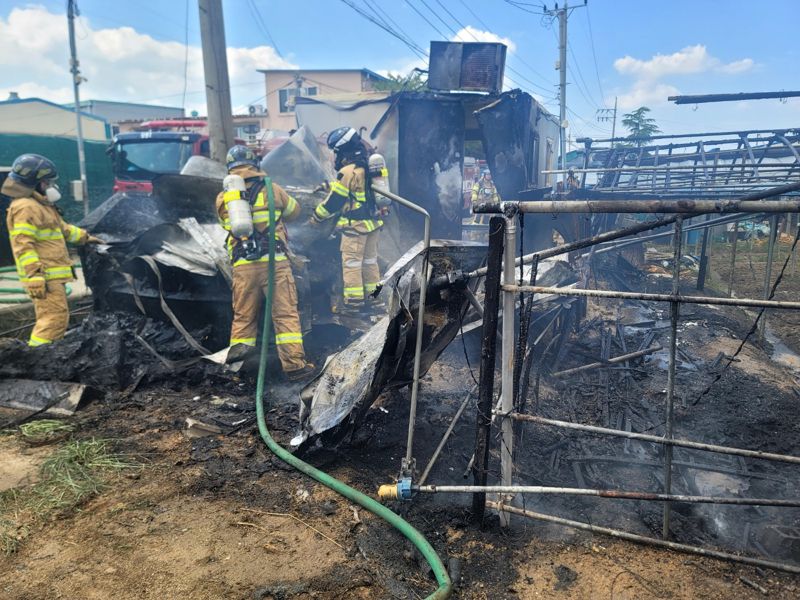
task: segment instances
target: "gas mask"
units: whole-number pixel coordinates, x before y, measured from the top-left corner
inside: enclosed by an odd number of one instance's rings
[[[60,200],[62,196],[56,183],[51,183],[45,190],[44,196],[49,204],[55,204]]]

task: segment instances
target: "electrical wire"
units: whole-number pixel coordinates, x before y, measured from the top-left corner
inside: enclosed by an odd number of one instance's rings
[[[589,36],[593,59],[598,88],[600,92],[604,108],[605,106],[605,96],[600,78],[595,46],[590,16],[589,15],[589,8],[587,3],[585,12],[587,19]]]
[[[259,27],[262,28],[268,40],[280,58],[284,58],[275,41],[255,1],[256,0],[248,0],[248,6]]]
[[[427,52],[410,39],[405,37],[399,33],[393,28],[364,11],[351,0],[339,0],[361,16],[385,31],[400,41],[419,57],[423,60],[427,58]]]
[[[433,29],[434,29],[441,38],[445,40],[449,37],[439,29],[414,5],[409,0],[405,0],[405,4],[411,8]]]
[[[419,0],[428,10],[430,12],[451,32],[453,36],[457,37],[459,33],[455,30],[435,11],[431,7],[425,0]]]

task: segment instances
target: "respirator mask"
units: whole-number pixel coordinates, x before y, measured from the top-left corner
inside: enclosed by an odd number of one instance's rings
[[[51,183],[45,190],[44,196],[49,204],[55,204],[60,200],[62,196],[56,183]]]

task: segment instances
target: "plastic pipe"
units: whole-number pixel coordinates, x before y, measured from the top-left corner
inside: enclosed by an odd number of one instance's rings
[[[268,282],[262,330],[262,341],[260,354],[255,398],[257,422],[260,435],[271,452],[280,459],[302,473],[308,476],[386,521],[406,537],[419,551],[431,567],[439,586],[433,594],[429,595],[427,600],[444,600],[452,595],[452,583],[444,565],[431,545],[421,533],[398,515],[378,502],[341,481],[297,458],[278,444],[271,435],[266,424],[263,396],[264,392],[268,347],[268,341],[272,319],[272,307],[274,276],[275,236],[274,201],[271,192],[271,182],[267,181],[270,217],[269,234],[269,255]]]

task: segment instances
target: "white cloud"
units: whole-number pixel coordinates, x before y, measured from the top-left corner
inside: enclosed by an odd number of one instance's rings
[[[642,80],[634,83],[632,87],[626,92],[618,96],[618,106],[620,110],[634,109],[643,106],[652,106],[668,102],[666,97],[679,94],[679,90],[674,86],[667,84]]]
[[[89,20],[83,19],[77,43],[82,75],[89,80],[81,85],[81,98],[139,102],[177,106],[181,104],[184,79],[185,46],[177,42],[156,40],[129,27],[93,29]],[[56,102],[69,102],[72,98],[71,79],[68,70],[68,41],[64,15],[53,13],[40,5],[12,9],[6,19],[0,18],[0,67],[3,73],[3,83],[0,87],[0,99],[4,99],[10,91],[16,91],[23,97],[37,96]],[[297,68],[293,64],[279,57],[272,47],[261,46],[250,48],[228,48],[229,76],[235,110],[245,108],[247,103],[264,94],[263,76],[255,70],[267,68]],[[206,114],[202,54],[199,47],[190,45],[188,55],[186,111],[197,110],[202,114]],[[33,58],[24,62],[17,58],[23,55]]]
[[[753,60],[749,58],[747,58],[736,61],[718,67],[717,70],[726,74],[739,74],[751,70],[755,64]]]
[[[468,25],[457,32],[455,36],[451,37],[451,41],[470,42],[476,42],[501,43],[506,45],[509,53],[515,53],[517,45],[509,38],[504,37],[489,31],[484,31]]]
[[[731,74],[737,74],[751,69],[755,64],[752,59],[747,58],[725,64],[719,59],[711,55],[704,45],[700,45],[688,46],[677,52],[667,55],[657,54],[648,60],[643,60],[628,56],[615,60],[614,67],[621,74],[633,75],[641,79],[658,79],[671,75],[680,75],[695,74],[713,71]]]
[[[629,89],[619,94],[619,106],[624,109],[631,109],[646,105],[650,106],[668,103],[667,97],[680,94],[680,90],[675,85],[661,81],[667,78],[681,76],[716,73],[727,75],[735,75],[749,71],[756,65],[752,58],[746,58],[726,63],[710,54],[705,45],[697,44],[670,54],[657,54],[646,60],[625,56],[614,61],[614,67],[621,75],[629,75],[635,78]]]

